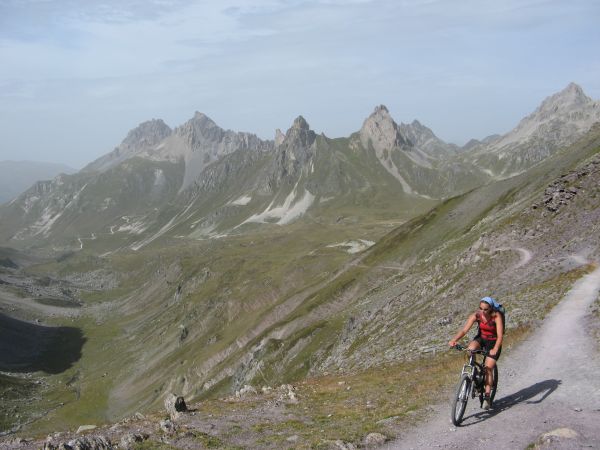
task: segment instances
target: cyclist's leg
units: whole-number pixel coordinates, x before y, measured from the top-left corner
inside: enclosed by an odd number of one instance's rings
[[[490,395],[493,378],[493,370],[496,364],[496,360],[493,358],[488,356],[485,361],[485,395],[488,396]]]
[[[479,350],[482,348],[481,345],[480,338],[476,337],[476,338],[472,340],[469,344],[467,348],[470,350]]]

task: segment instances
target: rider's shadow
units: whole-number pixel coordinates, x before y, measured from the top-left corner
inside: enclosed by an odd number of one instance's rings
[[[470,418],[476,419],[466,424],[462,423],[462,426],[470,426],[496,415],[520,403],[535,404],[540,403],[556,390],[562,382],[561,380],[550,379],[538,383],[501,398],[494,401],[492,409],[475,413],[465,418],[465,421]],[[540,398],[532,400],[540,394]]]

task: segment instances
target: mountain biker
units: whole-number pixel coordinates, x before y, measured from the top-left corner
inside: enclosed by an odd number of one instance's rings
[[[479,310],[469,316],[465,325],[449,342],[450,347],[457,346],[457,341],[467,334],[474,323],[478,323],[478,332],[476,336],[468,345],[468,350],[476,350],[483,349],[489,352],[485,361],[485,379],[484,408],[488,410],[491,406],[490,394],[494,367],[501,354],[502,347],[504,323],[502,315],[496,310],[498,306],[497,302],[490,297],[485,297],[480,300],[479,306]]]

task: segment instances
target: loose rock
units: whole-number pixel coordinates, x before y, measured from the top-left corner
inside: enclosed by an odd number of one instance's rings
[[[171,420],[167,419],[168,420],[162,420],[159,424],[160,430],[168,434],[170,434],[174,433],[177,429],[176,425]]]
[[[164,404],[166,410],[169,414],[172,420],[174,420],[179,417],[182,413],[187,411],[187,407],[185,403],[184,398],[180,396],[179,397],[172,393],[168,394]]]
[[[119,449],[131,450],[136,443],[142,442],[148,438],[148,435],[140,434],[128,433],[121,438],[119,445]]]
[[[365,437],[364,442],[365,446],[368,448],[375,448],[380,446],[384,444],[387,440],[386,436],[380,433],[370,433]]]
[[[242,388],[235,393],[236,398],[243,398],[249,395],[256,395],[257,393],[256,389],[253,387],[249,385],[244,385]]]

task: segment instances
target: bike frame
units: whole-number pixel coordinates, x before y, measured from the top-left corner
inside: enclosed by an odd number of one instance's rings
[[[475,397],[476,389],[483,392],[485,380],[485,371],[484,366],[487,355],[487,352],[480,350],[473,350],[465,349],[465,351],[469,351],[470,354],[468,363],[463,365],[461,376],[464,375],[468,376],[471,382],[469,395],[473,398]],[[477,362],[476,357],[477,354],[482,354],[483,358],[482,362]],[[477,374],[482,374],[481,379],[478,379]]]

